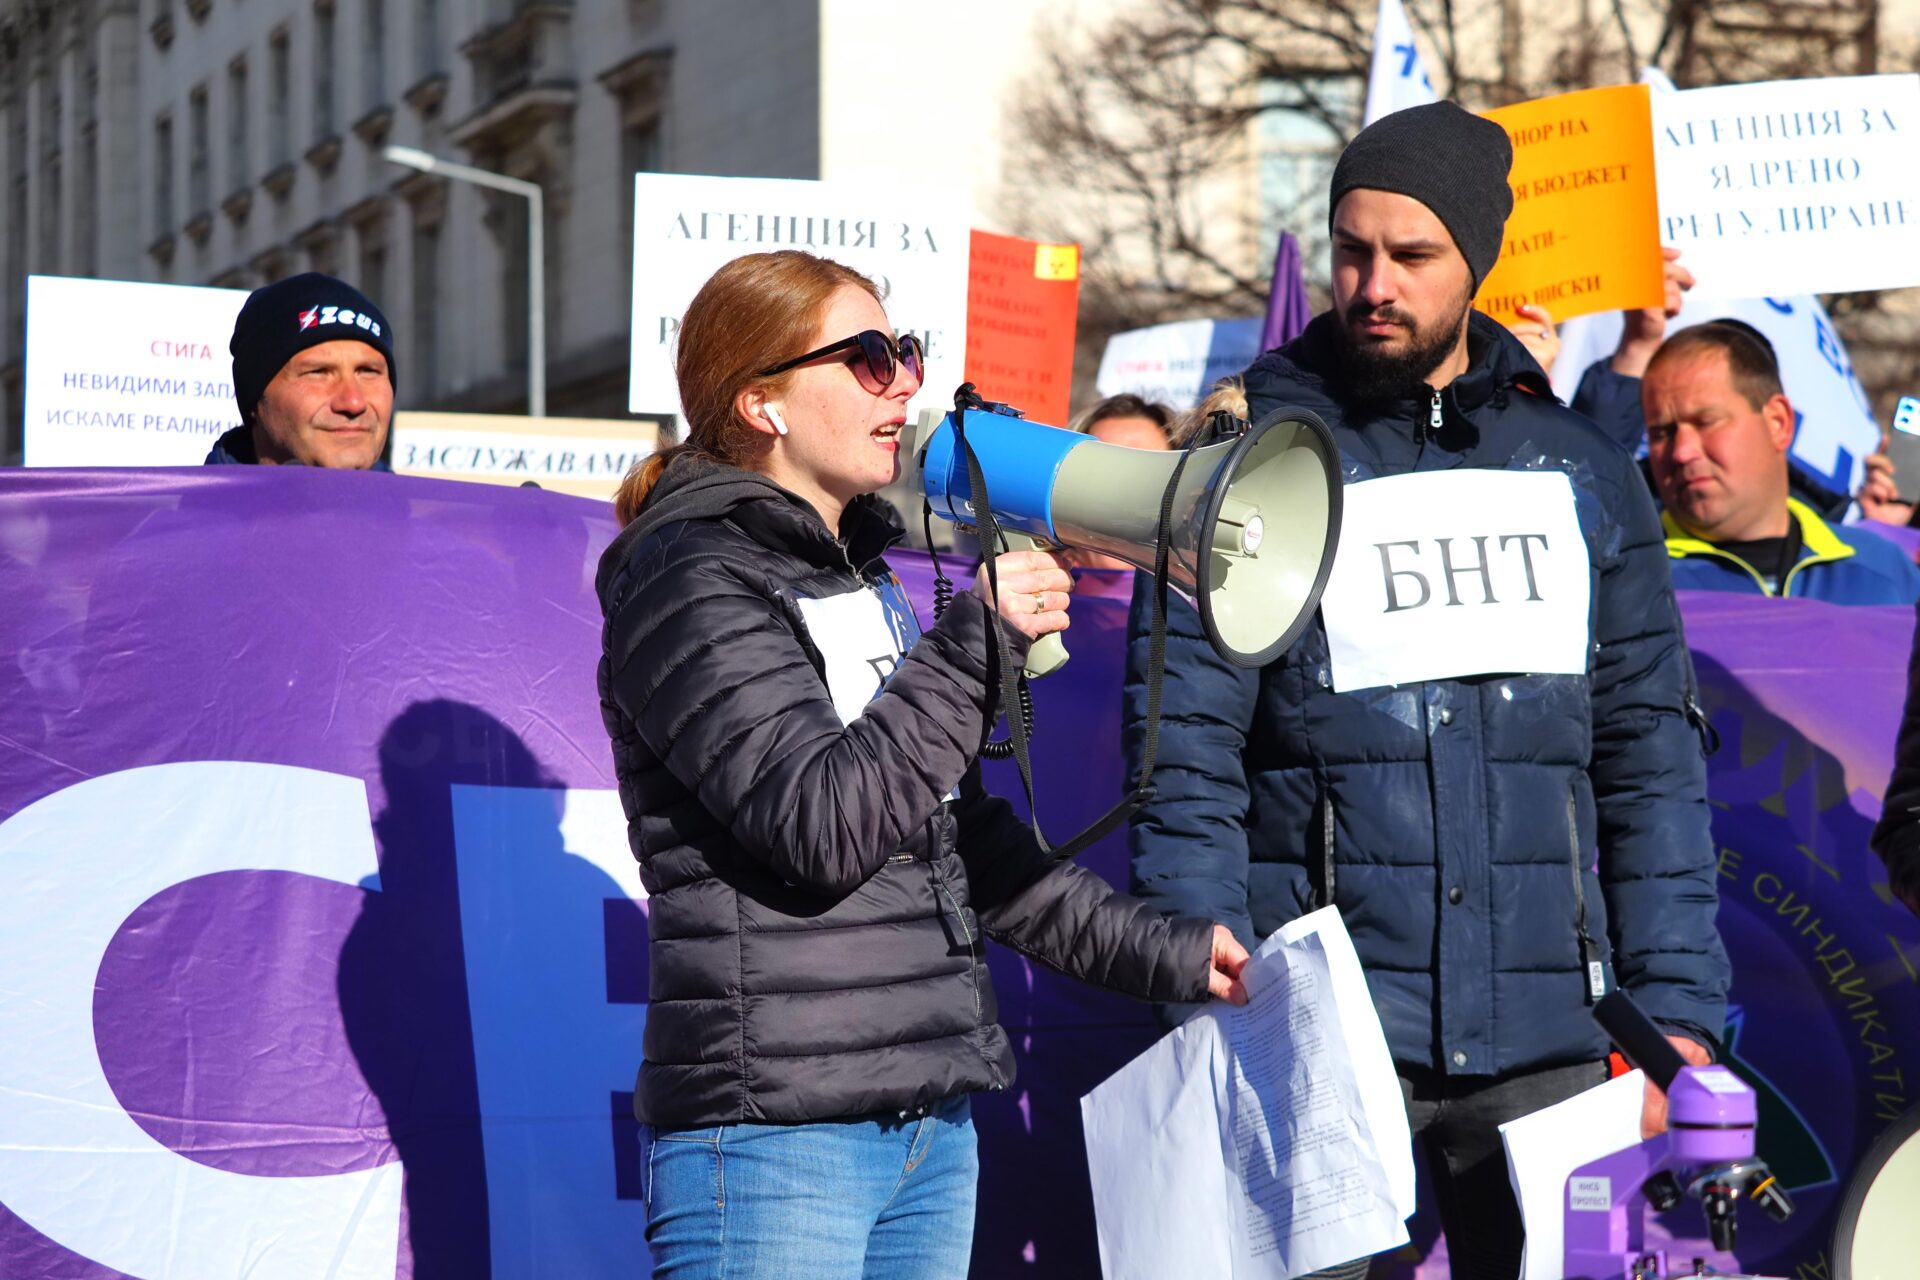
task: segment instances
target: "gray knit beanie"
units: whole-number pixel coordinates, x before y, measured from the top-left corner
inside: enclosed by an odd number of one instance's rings
[[[1346,193],[1360,187],[1407,195],[1429,208],[1441,220],[1468,263],[1476,290],[1500,255],[1505,223],[1514,203],[1508,180],[1513,150],[1503,127],[1445,100],[1392,112],[1363,129],[1346,147],[1335,167],[1330,190],[1330,220]]]

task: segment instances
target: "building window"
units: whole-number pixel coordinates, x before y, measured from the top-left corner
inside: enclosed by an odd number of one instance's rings
[[[435,73],[440,68],[441,17],[439,0],[414,0],[414,63],[417,78],[423,79]]]
[[[247,71],[244,59],[236,59],[229,67],[228,101],[226,105],[228,116],[228,184],[230,192],[237,192],[251,185],[251,170],[249,160],[248,120],[252,117],[247,97]]]
[[[154,200],[155,222],[154,233],[157,238],[172,234],[176,216],[174,190],[174,138],[173,123],[170,116],[163,114],[156,119],[154,130]]]
[[[412,234],[411,351],[409,381],[421,388],[416,401],[432,394],[439,388],[439,341],[438,330],[441,229],[437,221],[415,223]]]
[[[387,93],[385,71],[385,9],[383,0],[363,0],[365,5],[362,32],[362,48],[364,72],[363,105],[368,110],[387,102]]]
[[[335,13],[331,2],[322,2],[315,7],[313,66],[314,104],[314,126],[317,139],[329,137],[336,133],[335,68]]]
[[[623,216],[619,226],[624,235],[623,257],[627,264],[626,278],[631,279],[632,269],[635,184],[633,175],[643,172],[657,172],[661,170],[662,157],[660,117],[655,114],[638,121],[624,124],[621,135],[621,164],[620,175]]]
[[[276,168],[292,162],[290,111],[290,44],[287,32],[283,30],[273,34],[269,41],[269,79],[268,126],[269,168]]]
[[[190,217],[210,210],[212,206],[209,149],[209,114],[208,91],[204,84],[192,90],[189,96],[189,195]]]

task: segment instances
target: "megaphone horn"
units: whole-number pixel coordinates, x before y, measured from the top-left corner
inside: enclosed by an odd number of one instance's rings
[[[1281,408],[1230,439],[1184,452],[1131,449],[1002,413],[964,410],[964,435],[980,466],[994,518],[1007,538],[1105,552],[1147,571],[1155,569],[1162,507],[1172,485],[1167,563],[1169,583],[1196,605],[1211,643],[1224,659],[1243,667],[1260,667],[1280,656],[1307,625],[1331,570],[1340,525],[1341,485],[1337,449],[1328,428],[1310,411]],[[922,456],[923,491],[933,512],[961,524],[978,524],[964,453],[950,414],[931,435]],[[1038,644],[1028,658],[1028,675],[1042,675],[1065,661],[1064,646],[1051,658]]]

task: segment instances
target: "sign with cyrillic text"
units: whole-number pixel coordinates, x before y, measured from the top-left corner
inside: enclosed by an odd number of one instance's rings
[[[1101,397],[1131,393],[1180,411],[1197,405],[1219,379],[1240,374],[1261,354],[1262,318],[1179,321],[1118,333],[1107,341],[1096,378],[1096,388]]]
[[[629,469],[661,446],[660,425],[650,421],[402,411],[394,415],[391,465],[397,473],[512,486],[528,486],[610,501]]]
[[[1346,487],[1340,543],[1320,608],[1329,638],[1333,686],[1339,692],[1421,681],[1500,673],[1583,673],[1587,670],[1590,595],[1589,561],[1568,476],[1559,472],[1513,472],[1471,469],[1387,477]]]
[[[963,379],[968,283],[969,219],[966,200],[955,200],[951,191],[890,187],[878,194],[872,184],[651,173],[635,174],[634,257],[629,411],[648,415],[681,412],[674,366],[675,341],[684,312],[701,286],[725,263],[747,254],[795,248],[840,262],[874,279],[896,332],[912,331],[924,340],[929,358],[923,396],[915,405],[950,407],[953,392]],[[804,351],[767,354],[771,364]]]
[[[983,397],[1016,405],[1033,421],[1064,426],[1069,421],[1080,268],[1079,245],[1043,243],[976,230],[971,231],[965,375]]]
[[[1507,131],[1515,154],[1509,180],[1514,199],[1499,257],[1478,292],[1477,305],[1502,323],[1515,322],[1522,304],[1543,307],[1557,319],[1597,311],[1657,305],[1663,296],[1653,149],[1649,140],[1649,90],[1642,84],[1586,90],[1508,106],[1484,113]]]
[[[1783,81],[1716,87],[1652,95],[1662,241],[1680,249],[1697,282],[1693,297],[1730,298],[1898,288],[1920,284],[1920,167],[1914,163],[1920,140],[1920,75],[1902,74]]]
[[[24,376],[24,462],[35,467],[198,465],[221,434],[241,421],[232,385],[229,343],[246,291],[65,277],[28,276]]]

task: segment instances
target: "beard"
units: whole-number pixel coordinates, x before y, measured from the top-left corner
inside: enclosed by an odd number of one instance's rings
[[[1470,292],[1447,314],[1431,325],[1420,324],[1409,314],[1391,305],[1377,308],[1357,299],[1350,304],[1337,327],[1338,345],[1349,391],[1362,402],[1383,402],[1415,397],[1429,391],[1426,380],[1451,353],[1460,339],[1472,299]],[[1406,327],[1406,345],[1391,350],[1383,344],[1357,340],[1351,326],[1367,321],[1391,321]]]

